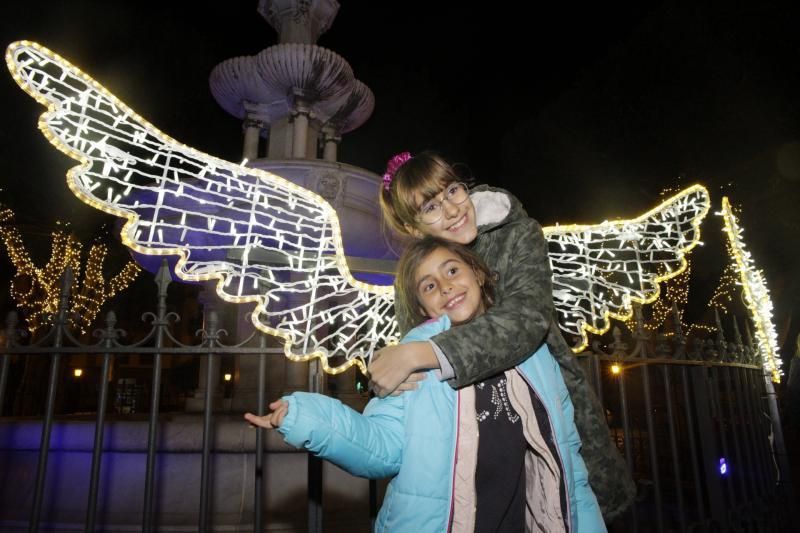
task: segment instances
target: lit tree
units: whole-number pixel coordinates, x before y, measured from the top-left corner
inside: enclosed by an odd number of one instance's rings
[[[68,267],[73,271],[68,321],[71,325],[83,333],[91,326],[104,302],[129,285],[141,270],[134,262],[128,262],[117,275],[106,281],[103,276],[102,268],[107,252],[106,245],[96,244],[91,246],[86,262],[84,275],[81,281],[81,260],[82,244],[72,235],[59,229],[52,233],[51,255],[46,265],[38,267],[34,264],[17,228],[10,224],[15,216],[10,209],[1,209],[0,214],[0,236],[16,272],[11,282],[11,294],[26,320],[29,329],[33,334],[49,321],[57,309],[60,291],[60,280]]]

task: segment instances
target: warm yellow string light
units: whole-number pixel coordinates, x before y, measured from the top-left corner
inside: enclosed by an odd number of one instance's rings
[[[102,269],[108,249],[103,245],[95,244],[90,249],[83,281],[81,289],[73,296],[71,309],[77,326],[84,332],[91,325],[103,304],[122,290],[129,286],[138,275],[141,270],[136,263],[129,261],[117,275],[107,281],[103,277]]]
[[[665,200],[656,207],[634,219],[614,221],[593,225],[569,225],[544,228],[545,234],[550,243],[549,255],[553,272],[553,293],[560,324],[565,331],[581,338],[580,345],[572,349],[579,352],[588,345],[588,333],[603,335],[610,327],[612,318],[625,322],[631,319],[633,312],[631,303],[649,304],[656,301],[660,294],[660,283],[681,275],[687,267],[686,255],[700,243],[700,225],[710,207],[708,191],[701,185],[693,185]]]
[[[727,235],[733,262],[739,275],[745,302],[750,312],[755,328],[757,346],[762,358],[765,370],[770,373],[774,382],[779,383],[782,374],[781,365],[781,360],[778,354],[777,334],[772,319],[772,303],[762,271],[756,269],[752,256],[746,248],[742,237],[743,231],[731,207],[727,197],[722,198],[722,210],[719,214],[723,217],[724,223],[723,230]]]
[[[689,336],[698,330],[707,333],[717,332],[717,326],[698,323],[687,324],[682,320],[685,307],[688,303],[689,291],[689,283],[691,276],[691,259],[687,257],[687,269],[677,276],[665,282],[661,297],[650,308],[651,314],[650,318],[644,321],[643,326],[647,331],[654,332],[661,328],[668,318],[675,319],[673,306],[677,307],[679,319],[685,336]],[[735,263],[728,263],[725,268],[711,297],[705,306],[725,314],[729,314],[729,306],[733,301],[734,294],[740,285]],[[625,323],[629,330],[633,331],[636,326],[635,318],[631,317]],[[730,242],[726,242],[727,257],[734,258]],[[676,189],[672,188],[667,188],[661,191],[662,198]],[[666,336],[672,336],[671,332],[663,332]]]
[[[685,270],[676,276],[663,282],[663,284],[660,296],[650,307],[650,315],[649,319],[643,321],[643,327],[648,331],[652,332],[658,330],[670,318],[674,319],[674,313],[673,306],[677,306],[679,318],[682,317],[684,307],[688,301],[689,288],[688,283],[691,276],[691,260],[687,257],[687,266]],[[624,323],[632,332],[636,326],[636,320],[632,317]]]
[[[107,283],[103,277],[102,268],[106,253],[106,246],[98,244],[92,246],[87,259],[84,277],[80,283],[82,245],[74,236],[63,231],[53,231],[50,259],[44,267],[36,267],[24,245],[20,232],[11,223],[14,214],[8,209],[0,210],[0,237],[16,270],[10,292],[26,319],[29,330],[33,333],[49,322],[57,311],[61,288],[61,279],[67,268],[71,268],[73,273],[68,319],[69,323],[83,332],[88,329],[105,301],[130,284],[141,270],[134,262],[128,262],[120,273]]]
[[[54,146],[82,164],[67,172],[67,185],[79,199],[100,210],[127,219],[121,234],[122,243],[142,254],[180,256],[174,271],[180,278],[192,281],[217,280],[216,293],[226,301],[257,304],[251,320],[258,329],[283,339],[285,356],[298,362],[318,358],[325,372],[338,373],[355,364],[364,372],[364,360],[380,344],[396,342],[397,327],[393,315],[393,287],[362,283],[353,277],[346,263],[338,217],[330,204],[316,194],[272,173],[215,158],[178,142],[153,126],[87,75],[56,54],[34,42],[22,41],[10,44],[5,59],[15,81],[48,110],[40,117],[39,128]],[[631,302],[652,303],[658,296],[658,283],[679,274],[687,267],[683,255],[699,243],[699,225],[709,208],[707,189],[695,184],[638,218],[585,226],[574,225],[544,228],[551,245],[555,302],[561,328],[582,338],[581,350],[588,343],[587,332],[601,333],[609,328],[609,319],[630,317]],[[250,251],[264,251],[277,259],[265,265],[250,261]],[[203,259],[204,255],[216,250],[226,252],[224,259]],[[347,361],[332,368],[329,357],[343,355]],[[667,273],[656,275],[658,265],[665,265]],[[212,241],[224,244],[192,244]]]

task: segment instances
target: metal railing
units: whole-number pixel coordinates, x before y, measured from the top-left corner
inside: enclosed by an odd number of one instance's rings
[[[98,386],[90,479],[84,526],[86,531],[95,531],[97,527],[97,510],[101,460],[104,447],[104,429],[108,408],[109,371],[114,357],[131,354],[153,356],[150,390],[144,494],[141,524],[142,531],[154,531],[154,508],[155,466],[157,462],[163,357],[178,355],[205,356],[205,403],[202,415],[202,441],[199,509],[197,527],[199,531],[211,531],[209,519],[209,475],[214,415],[212,402],[218,378],[215,359],[223,355],[256,356],[259,362],[258,399],[252,410],[262,412],[266,403],[265,393],[266,359],[269,354],[283,353],[277,348],[267,348],[267,336],[256,332],[235,346],[221,343],[217,313],[212,309],[206,311],[202,329],[196,333],[202,337],[199,345],[184,345],[171,332],[171,325],[180,318],[175,312],[167,312],[167,286],[172,282],[166,266],[162,266],[155,280],[158,287],[156,313],[147,312],[142,318],[150,322],[151,330],[140,340],[127,345],[119,342],[126,332],[115,327],[117,320],[114,311],[106,314],[106,327],[93,332],[98,341],[94,344],[85,344],[76,339],[68,325],[67,312],[69,301],[69,270],[63,281],[59,306],[50,331],[34,343],[25,345],[19,342],[18,318],[15,312],[9,313],[6,323],[0,368],[0,418],[5,400],[11,358],[16,355],[27,357],[49,357],[50,366],[36,471],[33,498],[28,524],[28,531],[39,531],[41,527],[42,504],[49,456],[62,357],[73,354],[102,356],[102,367]],[[255,447],[254,530],[263,531],[264,430],[257,430]]]
[[[626,337],[617,326],[605,345],[598,338],[580,358],[608,415],[609,427],[639,486],[636,504],[610,527],[618,531],[780,531],[788,514],[779,512],[793,497],[773,386],[764,372],[746,323],[744,340],[734,319],[732,341],[727,341],[719,320],[715,339],[687,338],[678,326],[668,333],[648,333],[638,309],[632,333]],[[266,405],[267,358],[283,350],[268,347],[268,337],[257,332],[236,345],[223,344],[216,311],[206,309],[198,345],[183,344],[171,332],[178,314],[167,312],[168,271],[164,267],[156,277],[157,290],[156,311],[142,316],[151,326],[141,340],[124,345],[114,312],[107,313],[105,327],[95,332],[96,344],[79,343],[67,325],[68,279],[64,282],[59,309],[50,330],[33,344],[21,343],[15,312],[9,314],[0,353],[0,423],[13,424],[15,419],[4,412],[12,357],[47,357],[50,362],[31,508],[26,526],[30,532],[41,529],[44,495],[62,357],[78,354],[98,356],[102,361],[97,390],[91,464],[83,526],[86,531],[98,530],[98,506],[109,400],[109,374],[116,356],[147,353],[153,357],[147,425],[146,457],[140,527],[144,532],[156,529],[156,495],[163,357],[205,355],[204,398],[199,486],[186,488],[200,492],[196,528],[202,532],[214,529],[210,497],[215,415],[212,394],[219,381],[217,359],[224,356],[258,357],[257,401],[252,410],[263,413]],[[237,452],[254,454],[252,531],[265,531],[266,435],[258,429],[254,449]],[[309,460],[307,478],[308,530],[321,532],[323,486],[321,462]],[[378,502],[375,482],[369,484],[369,512],[364,508],[364,520],[373,519]]]
[[[677,309],[673,310],[673,331],[647,332],[640,308],[636,308],[631,336],[625,339],[617,326],[606,348],[597,340],[582,357],[593,378],[593,384],[609,416],[609,425],[638,484],[637,500],[630,510],[613,524],[619,531],[791,531],[785,514],[777,511],[793,500],[788,464],[773,385],[763,367],[746,322],[744,341],[736,319],[732,317],[733,341],[727,341],[718,314],[715,338],[689,339],[683,334]]]

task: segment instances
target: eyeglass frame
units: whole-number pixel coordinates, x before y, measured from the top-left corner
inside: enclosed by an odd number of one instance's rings
[[[443,205],[445,201],[449,202],[451,205],[455,206],[463,204],[469,197],[469,187],[463,182],[451,182],[444,190],[445,195],[441,201],[435,202],[433,197],[425,203],[418,209],[417,217],[419,221],[427,225],[437,224],[443,217]],[[439,217],[432,221],[425,221],[422,217],[422,209],[429,205],[434,205],[438,207],[439,211]],[[454,202],[447,193],[451,186],[458,184],[465,194],[464,199],[458,202]]]

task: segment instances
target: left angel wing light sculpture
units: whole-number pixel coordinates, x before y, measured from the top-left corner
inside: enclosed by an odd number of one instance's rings
[[[9,45],[5,58],[14,80],[46,108],[38,124],[45,137],[62,152],[82,163],[67,172],[67,185],[78,198],[98,209],[127,220],[121,231],[122,243],[142,254],[179,256],[174,274],[187,281],[216,280],[216,292],[225,301],[256,304],[251,320],[258,329],[282,339],[286,357],[298,361],[319,358],[326,373],[339,373],[356,364],[366,374],[365,360],[380,346],[397,341],[398,329],[393,311],[394,287],[364,283],[354,278],[346,262],[338,218],[332,206],[320,196],[272,173],[215,158],[176,141],[153,126],[82,71],[42,45],[23,40]],[[602,334],[610,327],[610,319],[628,319],[632,302],[650,303],[659,296],[659,284],[686,268],[685,254],[700,242],[699,226],[711,206],[706,188],[695,184],[635,219],[593,224],[543,228],[550,247],[554,302],[561,330],[578,340],[574,352],[588,345],[588,333]]]
[[[216,292],[225,301],[256,304],[251,319],[256,327],[283,340],[285,355],[292,360],[320,359],[325,372],[338,373],[355,364],[365,373],[364,360],[378,347],[397,340],[397,327],[393,315],[393,287],[367,284],[354,278],[346,263],[338,218],[332,206],[318,195],[272,173],[221,160],[180,143],[161,132],[82,71],[58,55],[37,43],[22,40],[8,46],[5,60],[15,81],[48,110],[40,116],[39,129],[56,148],[82,163],[67,172],[67,185],[78,198],[98,209],[127,220],[120,235],[124,244],[137,252],[150,255],[179,255],[175,270],[177,277],[190,281],[217,280]],[[249,259],[258,250],[259,262]]]

